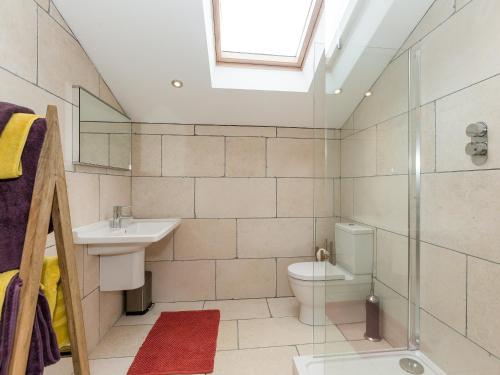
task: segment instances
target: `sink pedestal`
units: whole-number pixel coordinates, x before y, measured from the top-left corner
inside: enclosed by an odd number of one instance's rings
[[[89,255],[100,255],[100,291],[110,291],[129,290],[136,289],[144,285],[145,255],[145,248],[141,246],[120,246],[119,249],[116,245],[112,247],[118,254],[103,255],[104,251],[105,245],[89,245],[88,251]]]

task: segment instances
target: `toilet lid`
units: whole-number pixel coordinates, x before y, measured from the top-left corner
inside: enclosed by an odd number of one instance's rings
[[[288,268],[288,272],[289,276],[296,279],[308,281],[309,280],[313,281],[342,280],[346,279],[346,273],[343,269],[338,266],[334,266],[328,262],[304,262],[300,263],[291,264]]]

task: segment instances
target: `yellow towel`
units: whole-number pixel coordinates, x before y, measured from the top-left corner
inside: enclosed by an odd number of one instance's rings
[[[43,267],[41,281],[41,288],[48,302],[51,314],[53,327],[57,338],[59,348],[62,352],[70,347],[69,333],[68,331],[66,313],[60,277],[60,271],[57,256],[45,257]]]
[[[0,135],[0,179],[10,179],[20,177],[22,174],[22,168],[21,157],[29,132],[34,121],[40,117],[32,114],[16,113],[11,116],[9,121]]]
[[[43,267],[41,281],[41,289],[45,296],[48,302],[52,320],[52,324],[57,338],[58,346],[61,351],[67,351],[70,346],[69,334],[67,324],[67,320],[62,287],[60,280],[60,272],[58,262],[58,257],[45,257]],[[0,274],[0,314],[4,300],[7,287],[10,281],[20,270],[12,270]]]

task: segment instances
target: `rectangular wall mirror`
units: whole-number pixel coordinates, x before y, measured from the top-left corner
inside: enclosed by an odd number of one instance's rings
[[[79,164],[99,166],[127,170],[131,170],[131,119],[83,88],[81,87],[74,87],[74,95],[78,95],[79,101],[79,107],[74,110],[74,120],[73,163]]]

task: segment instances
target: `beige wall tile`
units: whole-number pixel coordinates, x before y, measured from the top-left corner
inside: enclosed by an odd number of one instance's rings
[[[49,9],[49,6],[50,0],[35,0],[40,6],[41,7],[46,11],[50,10]]]
[[[353,209],[354,199],[354,180],[351,178],[341,178],[341,216],[345,218],[352,218],[354,215]]]
[[[84,285],[83,292],[84,290],[83,296],[87,296],[99,287],[100,283],[100,261],[99,256],[89,255],[88,252],[87,246],[84,246],[84,273],[83,277]]]
[[[500,110],[496,96],[500,89],[500,77],[496,77],[470,87],[437,101],[436,108],[437,121],[436,128],[436,162],[438,171],[446,171],[500,168],[500,154],[494,151],[500,149],[500,140],[495,136],[500,130]],[[473,164],[470,156],[465,153],[464,148],[472,139],[465,134],[467,125],[483,120],[488,126],[489,137],[488,142],[489,153],[487,162],[479,167]],[[500,65],[498,71],[500,72]]]
[[[79,289],[80,293],[80,297],[83,298],[84,294],[84,258],[85,254],[84,253],[85,249],[83,245],[74,245],[75,253],[75,260],[77,269],[78,277]]]
[[[132,172],[133,176],[161,176],[161,135],[138,135],[134,134],[132,137]]]
[[[401,234],[406,234],[408,227],[408,199],[407,176],[402,175],[400,176],[391,176],[360,178],[354,179],[354,219],[363,223]]]
[[[99,84],[99,95],[101,99],[110,105],[118,111],[123,113],[124,112],[122,108],[105,81],[104,81],[102,77],[100,77]],[[51,13],[53,8],[54,10],[55,8],[56,7],[51,7]],[[62,26],[66,28],[63,24]]]
[[[0,66],[32,82],[36,82],[37,56],[37,6],[32,0],[5,0],[0,5],[0,13],[3,19],[0,25]]]
[[[97,175],[78,173],[66,173],[71,220],[73,228],[89,224],[99,221],[99,176]]]
[[[475,342],[498,357],[500,356],[500,344],[499,340],[500,330],[499,314],[500,308],[500,264],[493,263],[474,258],[468,257],[468,264],[467,307],[467,336]]]
[[[376,280],[375,287],[375,293],[380,299],[380,308],[381,314],[380,321],[381,333],[385,340],[389,342],[394,348],[406,348],[407,344],[407,319],[408,303],[406,299],[381,283]]]
[[[408,114],[406,113],[381,124],[376,127],[376,160],[377,174],[381,175],[400,174],[408,173]]]
[[[421,170],[423,173],[435,171],[436,143],[436,110],[435,101],[421,107]]]
[[[123,312],[124,308],[124,295],[122,291],[114,291],[112,292],[100,292],[100,338],[102,339],[107,332],[108,332],[121,316]]]
[[[192,219],[190,220],[184,220],[175,233],[175,260],[181,260],[204,259],[230,259],[236,257],[236,219]]]
[[[301,256],[312,255],[313,251],[313,218],[280,218],[278,219],[241,219],[237,221],[238,239],[238,257],[244,258],[296,257]]]
[[[277,258],[277,297],[282,297],[293,296],[293,293],[290,287],[289,283],[288,270],[288,266],[295,263],[305,262],[312,261],[314,257],[299,257],[295,258]]]
[[[354,129],[364,129],[370,126],[380,123],[408,111],[408,61],[407,56],[403,55],[389,64],[381,76],[372,88],[373,95],[364,99],[354,112]]]
[[[421,307],[433,315],[459,332],[465,335],[466,323],[466,256],[452,251],[421,242]]]
[[[87,344],[89,352],[93,350],[97,345],[99,341],[100,337],[100,333],[99,322],[100,311],[99,290],[95,290],[95,291],[86,297],[82,301],[82,308]]]
[[[500,11],[500,2],[488,0],[486,1],[475,1],[456,14],[427,37],[421,48],[421,88],[422,102],[426,103],[434,99],[439,98],[499,73],[500,67],[500,54],[491,46],[500,44],[500,24],[497,17]]]
[[[472,1],[473,0],[456,0],[456,9],[458,10],[460,9]]]
[[[333,138],[333,132],[328,131],[325,129],[298,128],[293,128],[277,127],[277,137],[292,138],[304,138],[308,139],[321,138],[321,139],[326,138]]]
[[[226,139],[226,155],[225,170],[226,176],[233,177],[263,177],[266,173],[266,142],[265,138],[249,137],[231,137]]]
[[[217,299],[250,298],[271,297],[276,295],[276,261],[273,259],[236,259],[234,260],[219,260],[216,265]]]
[[[0,68],[0,100],[19,104],[33,109],[36,113],[44,115],[46,112],[48,104],[56,105],[58,110],[59,122],[61,133],[61,137],[66,170],[72,170],[72,105],[62,100],[42,89]]]
[[[277,178],[277,217],[313,217],[314,191],[314,180],[301,178]]]
[[[94,66],[85,53],[77,41],[66,32],[61,32],[61,26],[45,12],[39,12],[38,23],[39,26],[38,31],[39,45],[38,50],[38,82],[40,86],[61,97],[71,102],[77,103],[77,98],[73,98],[72,85],[79,85],[97,95],[99,92],[99,76]],[[53,52],[58,50],[58,54]]]
[[[132,192],[133,212],[135,217],[140,218],[171,218],[175,217],[186,218],[190,218],[194,217],[194,179],[188,178],[148,177],[137,177],[132,179]]]
[[[341,169],[341,144],[340,140],[333,140],[329,139],[325,140],[321,139],[317,139],[313,141],[314,145],[314,177],[340,177]]]
[[[267,175],[275,177],[314,177],[314,145],[313,140],[303,139],[276,138],[267,140]]]
[[[153,243],[146,248],[145,257],[146,261],[154,261],[169,260],[173,260],[174,242],[174,234],[172,233],[165,237],[161,240]],[[185,221],[183,219],[183,224]]]
[[[334,186],[333,179],[327,179],[315,179],[314,182],[314,217],[330,217],[334,215]]]
[[[340,131],[341,133],[341,139],[343,139],[347,137],[352,135],[354,132],[354,118],[352,114],[341,127]]]
[[[276,127],[264,127],[242,126],[228,126],[206,125],[196,125],[195,129],[196,135],[238,136],[268,137],[276,137]]]
[[[316,218],[315,221],[316,222],[315,229],[315,247],[321,247],[325,248],[325,240],[329,241],[328,242],[328,246],[332,245],[332,249],[335,245],[335,224],[341,221],[339,217],[333,217],[329,218]]]
[[[109,219],[113,217],[113,206],[131,206],[131,181],[130,177],[118,176],[102,175],[99,177],[100,183],[100,219]]]
[[[498,198],[498,187],[500,183],[500,171],[482,171],[480,172],[465,172],[426,174],[422,175],[421,212],[421,236],[424,241],[494,261],[499,262],[500,258],[498,247],[500,236],[498,221],[500,209],[500,202]]]
[[[260,217],[274,217],[276,214],[276,180],[268,178],[198,178],[196,181],[196,215],[200,218],[237,218]]]
[[[422,19],[412,32],[399,51],[405,51],[427,35],[430,32],[436,28],[454,13],[455,0],[439,0],[435,1]]]
[[[371,128],[357,133],[342,140],[341,145],[341,165],[342,177],[372,176],[376,174],[376,148],[377,144],[376,127]]]
[[[376,236],[377,244],[377,278],[403,296],[407,297],[408,291],[408,237],[399,235],[379,229]]]
[[[225,146],[223,137],[205,137],[201,136],[197,137],[187,136],[171,136],[167,135],[162,137],[162,176],[200,176],[215,177],[224,175],[224,154]]]
[[[194,135],[194,125],[177,124],[173,124],[139,123],[132,123],[133,134],[146,134],[161,135],[165,134],[170,135]]]
[[[421,312],[421,349],[428,357],[436,363],[448,374],[462,374],[487,375],[500,373],[500,360],[489,355],[486,351],[455,331],[439,321],[424,311]]]
[[[210,300],[215,299],[215,261],[202,260],[204,261],[174,261],[146,262],[146,269],[152,272],[153,279],[152,281],[153,289],[152,293],[154,302],[194,301],[201,300]]]
[[[334,190],[334,197],[333,206],[334,216],[336,216],[340,217],[341,215],[341,179],[339,178],[335,178],[333,182],[334,184],[333,188]]]

